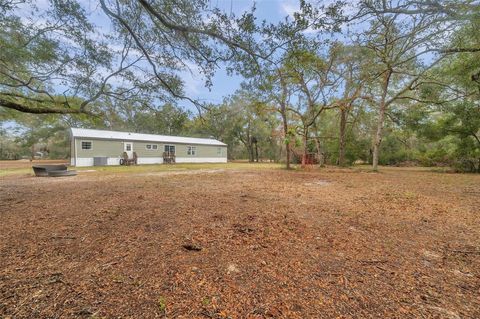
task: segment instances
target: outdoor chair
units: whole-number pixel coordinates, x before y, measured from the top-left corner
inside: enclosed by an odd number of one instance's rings
[[[174,164],[175,162],[175,153],[171,152],[164,152],[163,155],[163,163],[168,164]]]
[[[123,153],[123,157],[121,160],[120,164],[123,165],[136,165],[137,163],[138,157],[136,152],[133,152],[133,158],[129,158],[128,153],[126,152]]]

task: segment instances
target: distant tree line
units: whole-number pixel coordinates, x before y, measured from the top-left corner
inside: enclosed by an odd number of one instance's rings
[[[51,150],[65,144],[64,127],[80,126],[174,135],[211,136],[228,143],[230,158],[245,158],[251,161],[267,160],[306,164],[311,162],[344,166],[357,162],[370,163],[374,171],[381,165],[448,165],[463,171],[480,172],[480,6],[473,0],[458,1],[364,0],[351,4],[339,1],[324,7],[301,0],[298,12],[275,24],[256,20],[254,7],[238,16],[213,7],[209,1],[133,1],[100,0],[100,8],[113,27],[110,33],[99,33],[81,1],[53,1],[48,9],[37,10],[34,2],[3,1],[0,8],[0,120],[9,123],[15,122],[21,130],[21,140],[16,141],[13,132],[1,131],[0,156],[4,158],[34,150],[36,144]],[[211,86],[214,73],[220,68],[244,76],[243,87],[216,106],[190,97],[178,72],[193,69],[203,74],[206,87]],[[188,102],[198,110],[194,114],[176,107],[179,100]]]

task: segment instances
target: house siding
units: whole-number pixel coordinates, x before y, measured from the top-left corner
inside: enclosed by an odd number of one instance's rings
[[[76,158],[75,151],[75,141],[70,134],[70,164],[71,166],[75,166],[75,156]]]
[[[77,153],[77,158],[100,157],[121,157],[123,153],[123,141],[113,140],[105,140],[86,138],[75,138]],[[92,141],[92,150],[83,150],[81,146],[82,141]]]
[[[85,166],[89,166],[92,161],[93,164],[93,157],[109,157],[109,164],[113,165],[117,164],[124,151],[124,142],[133,143],[133,151],[136,152],[139,159],[139,163],[161,163],[165,145],[175,145],[178,162],[226,162],[227,156],[227,146],[205,145],[193,144],[165,143],[141,141],[127,141],[111,139],[99,139],[75,137],[76,153],[76,158],[80,160],[77,165]],[[92,150],[82,150],[81,145],[82,141],[92,141]],[[187,155],[187,146],[196,146],[196,155]],[[158,145],[157,150],[146,150],[146,144],[154,144]],[[218,149],[221,149],[221,155],[218,155]]]

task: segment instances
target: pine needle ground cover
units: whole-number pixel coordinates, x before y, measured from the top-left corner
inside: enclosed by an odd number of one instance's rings
[[[288,171],[275,168],[214,168],[181,171],[83,172],[72,178],[35,178],[28,175],[5,175],[0,181],[0,318],[344,318],[479,318],[480,313],[480,176],[465,174],[448,174],[408,168],[385,168],[379,173],[350,169],[329,169],[302,171]]]

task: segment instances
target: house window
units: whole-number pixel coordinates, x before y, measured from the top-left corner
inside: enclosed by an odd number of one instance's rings
[[[146,144],[146,149],[149,150],[156,150],[158,149],[158,145],[156,144]]]
[[[125,146],[125,151],[131,151],[132,149],[132,144],[130,143],[126,143]]]
[[[81,145],[82,150],[91,150],[92,148],[92,142],[90,141],[83,141],[82,140]]]
[[[196,155],[196,146],[187,146],[187,155],[194,156]]]
[[[217,154],[218,156],[222,156],[222,149],[223,148],[219,147],[217,149]]]
[[[165,145],[164,148],[164,152],[169,153],[175,155],[175,146],[173,145]]]

